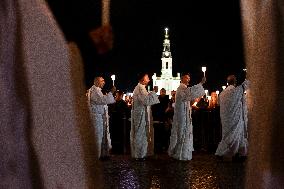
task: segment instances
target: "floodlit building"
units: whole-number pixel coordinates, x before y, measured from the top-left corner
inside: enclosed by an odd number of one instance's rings
[[[180,73],[177,73],[177,77],[173,77],[172,70],[172,57],[170,47],[169,32],[168,28],[165,28],[165,38],[163,44],[163,49],[161,61],[162,62],[161,75],[162,76],[158,77],[155,72],[153,76],[152,75],[153,85],[154,86],[158,86],[159,90],[162,88],[165,88],[167,95],[171,95],[170,94],[172,90],[176,90],[180,83]]]

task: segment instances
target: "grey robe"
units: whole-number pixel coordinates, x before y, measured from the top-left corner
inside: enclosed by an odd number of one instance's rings
[[[200,84],[191,87],[187,87],[186,85],[181,83],[176,92],[176,98],[174,110],[174,114],[172,127],[171,132],[170,143],[168,151],[169,156],[179,160],[192,160],[193,142],[193,128],[191,116],[191,108],[190,101],[194,99],[204,95],[205,93],[203,86]]]
[[[144,85],[138,83],[134,90],[133,95],[133,101],[131,115],[131,131],[130,135],[131,153],[132,158],[145,158],[146,156],[150,156],[154,154],[154,136],[153,123],[151,109],[151,105],[159,103],[158,95],[153,92],[148,93]]]
[[[111,143],[109,129],[109,121],[108,108],[107,104],[110,104],[115,103],[115,100],[112,93],[108,93],[107,95],[103,95],[102,91],[101,93],[101,88],[94,86],[92,86],[89,90],[89,96],[88,94],[89,99],[90,111],[93,125],[95,132],[95,138],[97,146],[98,147],[96,147],[98,155],[98,159],[100,157],[106,156],[109,154],[101,154],[102,150],[104,147],[103,151],[109,151],[111,148]],[[103,140],[105,134],[106,138],[106,145]],[[107,146],[102,146],[105,145]]]
[[[94,157],[94,152],[89,147],[94,145],[93,136],[90,135],[90,121],[84,92],[81,62],[71,62],[68,47],[64,38],[47,7],[44,1],[32,0],[28,1],[20,0],[1,0],[0,7],[0,107],[0,188],[10,189],[49,188],[75,189],[80,188],[93,188],[96,173]],[[71,55],[73,59],[73,53],[75,52],[73,47]],[[96,179],[98,189],[100,182]]]
[[[228,86],[225,90],[220,93],[219,98],[220,109],[220,113],[222,128],[222,139],[217,148],[215,155],[222,156],[226,155],[231,156],[237,153],[244,156],[247,155],[248,142],[247,141],[247,108],[246,101],[244,93],[248,86],[248,81],[246,80],[239,86],[235,87],[232,85]]]

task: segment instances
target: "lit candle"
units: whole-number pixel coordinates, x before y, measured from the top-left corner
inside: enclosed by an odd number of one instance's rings
[[[111,78],[113,82],[113,86],[114,86],[115,76],[116,75],[111,75]]]
[[[216,104],[219,104],[219,93],[220,93],[218,89],[216,92],[216,97],[217,95],[216,100]]]
[[[205,77],[206,67],[202,67],[202,72],[204,73],[204,77]]]
[[[109,25],[110,19],[110,0],[102,0],[102,25]]]
[[[206,98],[209,94],[208,93],[208,90],[205,90]]]

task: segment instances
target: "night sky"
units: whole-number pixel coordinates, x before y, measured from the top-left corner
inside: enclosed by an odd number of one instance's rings
[[[239,1],[230,1],[226,0],[216,1],[187,1],[159,0],[126,0],[112,1],[111,10],[111,21],[114,33],[114,47],[112,51],[103,56],[97,56],[94,47],[87,33],[92,28],[100,26],[100,2],[95,0],[87,0],[83,1],[75,0],[48,0],[57,21],[64,33],[67,40],[76,42],[79,46],[84,60],[86,83],[87,87],[91,86],[94,76],[98,74],[102,74],[108,83],[105,88],[109,88],[111,83],[110,74],[116,74],[116,88],[127,91],[132,91],[137,83],[136,75],[140,72],[147,72],[151,75],[155,72],[160,76],[161,64],[162,45],[164,37],[164,27],[169,27],[169,31],[171,43],[171,48],[173,59],[173,73],[175,77],[176,72],[190,72],[192,80],[191,84],[195,84],[201,80],[202,75],[201,66],[207,66],[207,82],[204,87],[210,90],[221,89],[221,86],[226,84],[225,78],[229,74],[236,74],[241,82],[244,76],[241,70],[245,67],[244,60]]]

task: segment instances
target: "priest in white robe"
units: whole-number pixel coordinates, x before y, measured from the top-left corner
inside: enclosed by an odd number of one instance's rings
[[[180,85],[177,89],[176,94],[176,100],[175,104],[173,122],[171,132],[170,143],[168,151],[169,156],[175,159],[180,160],[192,160],[192,151],[194,151],[193,146],[193,128],[191,114],[192,109],[190,102],[195,99],[204,95],[205,93],[204,89],[202,85],[206,82],[205,76],[200,83],[191,87],[186,87],[189,83],[190,79],[190,75],[188,73],[182,75]]]
[[[240,85],[236,87],[236,78],[234,75],[230,75],[227,79],[228,86],[225,90],[221,92],[219,96],[220,110],[220,115],[222,127],[222,139],[217,148],[215,155],[220,156],[225,156],[226,158],[230,158],[237,154],[241,156],[246,156],[247,154],[248,143],[247,138],[247,106],[246,102],[245,93],[248,87],[248,81],[246,80]]]
[[[105,80],[101,77],[96,77],[94,81],[94,85],[88,90],[88,99],[91,115],[92,120],[95,132],[95,139],[97,143],[98,157],[99,158],[105,158],[109,156],[109,151],[111,148],[111,144],[109,130],[109,121],[108,108],[107,104],[110,104],[115,103],[115,98],[114,100],[113,93],[115,92],[116,88],[115,89],[114,85],[110,92],[106,95],[103,94],[101,90],[105,84]]]
[[[131,131],[130,135],[131,153],[131,157],[138,159],[143,159],[154,154],[154,135],[152,115],[151,109],[151,105],[159,103],[158,95],[157,94],[158,88],[154,86],[154,91],[150,92],[146,91],[146,86],[150,80],[147,74],[140,74],[138,80],[139,78],[139,83],[135,88],[133,94],[133,101],[131,115]]]

